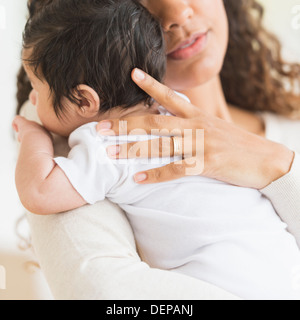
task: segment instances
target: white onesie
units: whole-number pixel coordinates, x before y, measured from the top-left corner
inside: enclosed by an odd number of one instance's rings
[[[270,202],[258,190],[233,186],[216,180],[200,176],[192,176],[161,184],[139,185],[134,182],[133,176],[138,172],[162,166],[181,158],[112,160],[106,153],[106,146],[157,138],[153,136],[132,136],[106,137],[98,135],[96,131],[96,123],[90,123],[79,128],[70,135],[69,142],[71,151],[68,158],[55,158],[56,162],[65,173],[73,186],[90,205],[107,198],[117,204],[126,212],[134,232],[139,251],[144,261],[156,268],[165,269],[195,277],[216,285],[244,299],[300,299],[300,295],[295,283],[300,266],[300,252],[293,236],[286,231],[287,226],[280,220]]]

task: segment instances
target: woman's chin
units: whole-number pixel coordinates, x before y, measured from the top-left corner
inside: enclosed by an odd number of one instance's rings
[[[214,45],[214,48],[208,48],[208,50],[197,59],[193,59],[190,61],[182,61],[181,63],[168,59],[167,75],[166,73],[165,83],[170,87],[175,90],[182,91],[201,86],[209,82],[213,79],[220,74],[223,66],[225,53],[223,55]]]
[[[180,75],[168,76],[165,79],[165,83],[166,85],[174,90],[181,91],[185,91],[202,86],[208,83],[219,75],[221,71],[221,67],[217,68],[215,68],[204,71],[206,72],[201,71],[197,71],[197,69],[180,73]]]

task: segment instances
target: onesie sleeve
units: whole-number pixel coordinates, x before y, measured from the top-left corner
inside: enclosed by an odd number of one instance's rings
[[[74,188],[83,198],[88,204],[95,204],[96,202],[104,200],[109,191],[117,182],[119,178],[119,171],[107,155],[106,148],[101,136],[97,135],[94,124],[88,124],[76,130],[70,135],[69,144],[71,150],[67,158],[63,157],[59,157],[54,159],[57,165],[62,169]]]

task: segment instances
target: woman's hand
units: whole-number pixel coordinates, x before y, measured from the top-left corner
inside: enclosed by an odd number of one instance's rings
[[[137,85],[176,117],[153,115],[100,122],[97,127],[98,133],[103,135],[146,134],[165,136],[157,140],[126,144],[109,148],[108,152],[112,158],[117,158],[156,157],[183,155],[183,160],[163,167],[136,174],[135,181],[142,184],[163,182],[180,178],[189,175],[201,175],[242,187],[261,189],[289,172],[295,154],[284,146],[243,130],[232,124],[220,119],[206,114],[198,108],[177,95],[174,91],[161,84],[140,70],[135,69],[132,76]]]

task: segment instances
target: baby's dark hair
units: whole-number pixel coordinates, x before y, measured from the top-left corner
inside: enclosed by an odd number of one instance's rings
[[[159,22],[136,0],[55,0],[30,18],[27,23],[23,35],[23,47],[30,54],[26,58],[25,63],[29,64],[38,78],[47,80],[52,94],[54,109],[58,117],[65,111],[62,101],[63,96],[80,106],[80,93],[77,89],[78,84],[86,84],[95,90],[99,95],[101,102],[100,112],[104,113],[117,106],[128,108],[132,107],[142,102],[150,106],[153,100],[131,80],[131,72],[136,67],[141,69],[148,73],[156,79],[162,82],[166,68],[165,48],[162,29]]]

